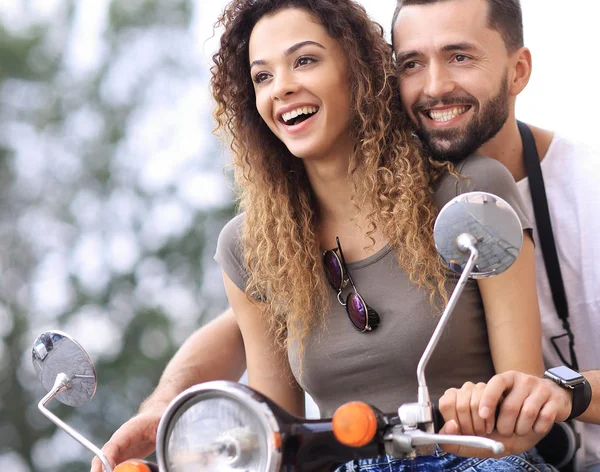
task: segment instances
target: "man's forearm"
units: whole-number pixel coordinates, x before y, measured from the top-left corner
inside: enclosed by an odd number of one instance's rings
[[[167,365],[155,390],[140,406],[140,412],[148,408],[169,403],[172,399],[184,390],[196,384],[213,380],[239,380],[245,369],[245,357],[243,340],[232,310],[228,310],[206,325],[198,329],[186,340]]]

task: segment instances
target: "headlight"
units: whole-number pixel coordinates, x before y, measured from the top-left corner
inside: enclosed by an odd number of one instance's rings
[[[257,393],[242,385],[233,382],[217,381],[198,385],[186,390],[171,402],[160,422],[157,438],[157,457],[161,470],[172,472],[194,472],[198,471],[217,472],[241,471],[248,472],[275,472],[279,470],[281,459],[280,443],[281,437],[279,424],[268,405]]]

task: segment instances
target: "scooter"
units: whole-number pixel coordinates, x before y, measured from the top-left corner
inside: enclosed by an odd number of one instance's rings
[[[353,402],[341,406],[332,418],[315,420],[294,417],[251,388],[234,382],[217,381],[197,385],[181,393],[168,406],[159,424],[156,448],[158,467],[142,461],[129,461],[116,467],[114,472],[138,471],[143,472],[233,471],[262,472],[331,470],[348,461],[388,454],[398,458],[411,457],[437,444],[453,444],[484,448],[500,455],[504,449],[503,444],[487,438],[436,434],[441,425],[440,418],[431,402],[425,378],[426,367],[468,279],[489,277],[503,272],[515,262],[522,245],[523,233],[519,218],[509,204],[497,196],[483,192],[471,192],[454,197],[439,213],[434,229],[435,246],[446,265],[460,277],[417,367],[418,390],[416,403],[404,404],[395,413],[385,414],[365,403]],[[79,406],[90,400],[96,389],[96,376],[92,361],[80,345],[64,333],[53,331],[38,336],[33,347],[33,362],[39,378],[49,393],[37,404],[43,414],[100,458],[106,472],[113,471],[102,451],[50,412],[45,406],[53,398],[72,406]]]

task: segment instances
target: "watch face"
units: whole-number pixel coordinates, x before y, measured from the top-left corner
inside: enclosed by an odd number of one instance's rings
[[[560,366],[548,369],[548,372],[552,374],[567,384],[569,384],[580,380],[584,378],[581,374],[565,366]]]

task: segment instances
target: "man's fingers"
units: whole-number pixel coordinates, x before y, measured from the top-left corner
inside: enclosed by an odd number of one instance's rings
[[[101,460],[97,457],[99,456],[95,456],[92,461],[91,472],[104,472],[104,469]],[[115,468],[117,464],[113,461],[108,458],[107,458],[109,463],[113,469]]]
[[[558,410],[557,406],[554,401],[550,401],[545,404],[541,409],[538,416],[535,421],[532,428],[534,432],[542,436],[546,434],[551,428],[554,423],[557,419],[556,417]]]
[[[550,393],[545,389],[536,387],[524,401],[515,426],[515,433],[520,436],[530,434],[537,419],[542,409],[550,398]],[[551,410],[546,412],[551,413]]]
[[[497,374],[489,380],[480,400],[480,404],[479,415],[486,420],[493,420],[495,415],[496,410],[505,393],[513,388],[515,380],[515,371],[509,371],[501,374]]]
[[[496,429],[501,435],[510,436],[514,434],[516,430],[516,424],[522,408],[526,400],[535,389],[536,382],[537,378],[530,376],[524,375],[519,380],[518,388],[512,388],[501,402],[499,413],[496,423]]]
[[[102,449],[109,462],[113,466],[126,460],[134,458],[143,459],[153,452],[155,448],[156,434],[160,416],[142,414],[133,418],[121,426],[112,436]],[[102,467],[101,462],[98,458],[94,458],[90,472],[102,472]]]
[[[96,457],[94,457],[92,461],[90,472],[102,472],[101,468],[101,464],[98,458]]]

